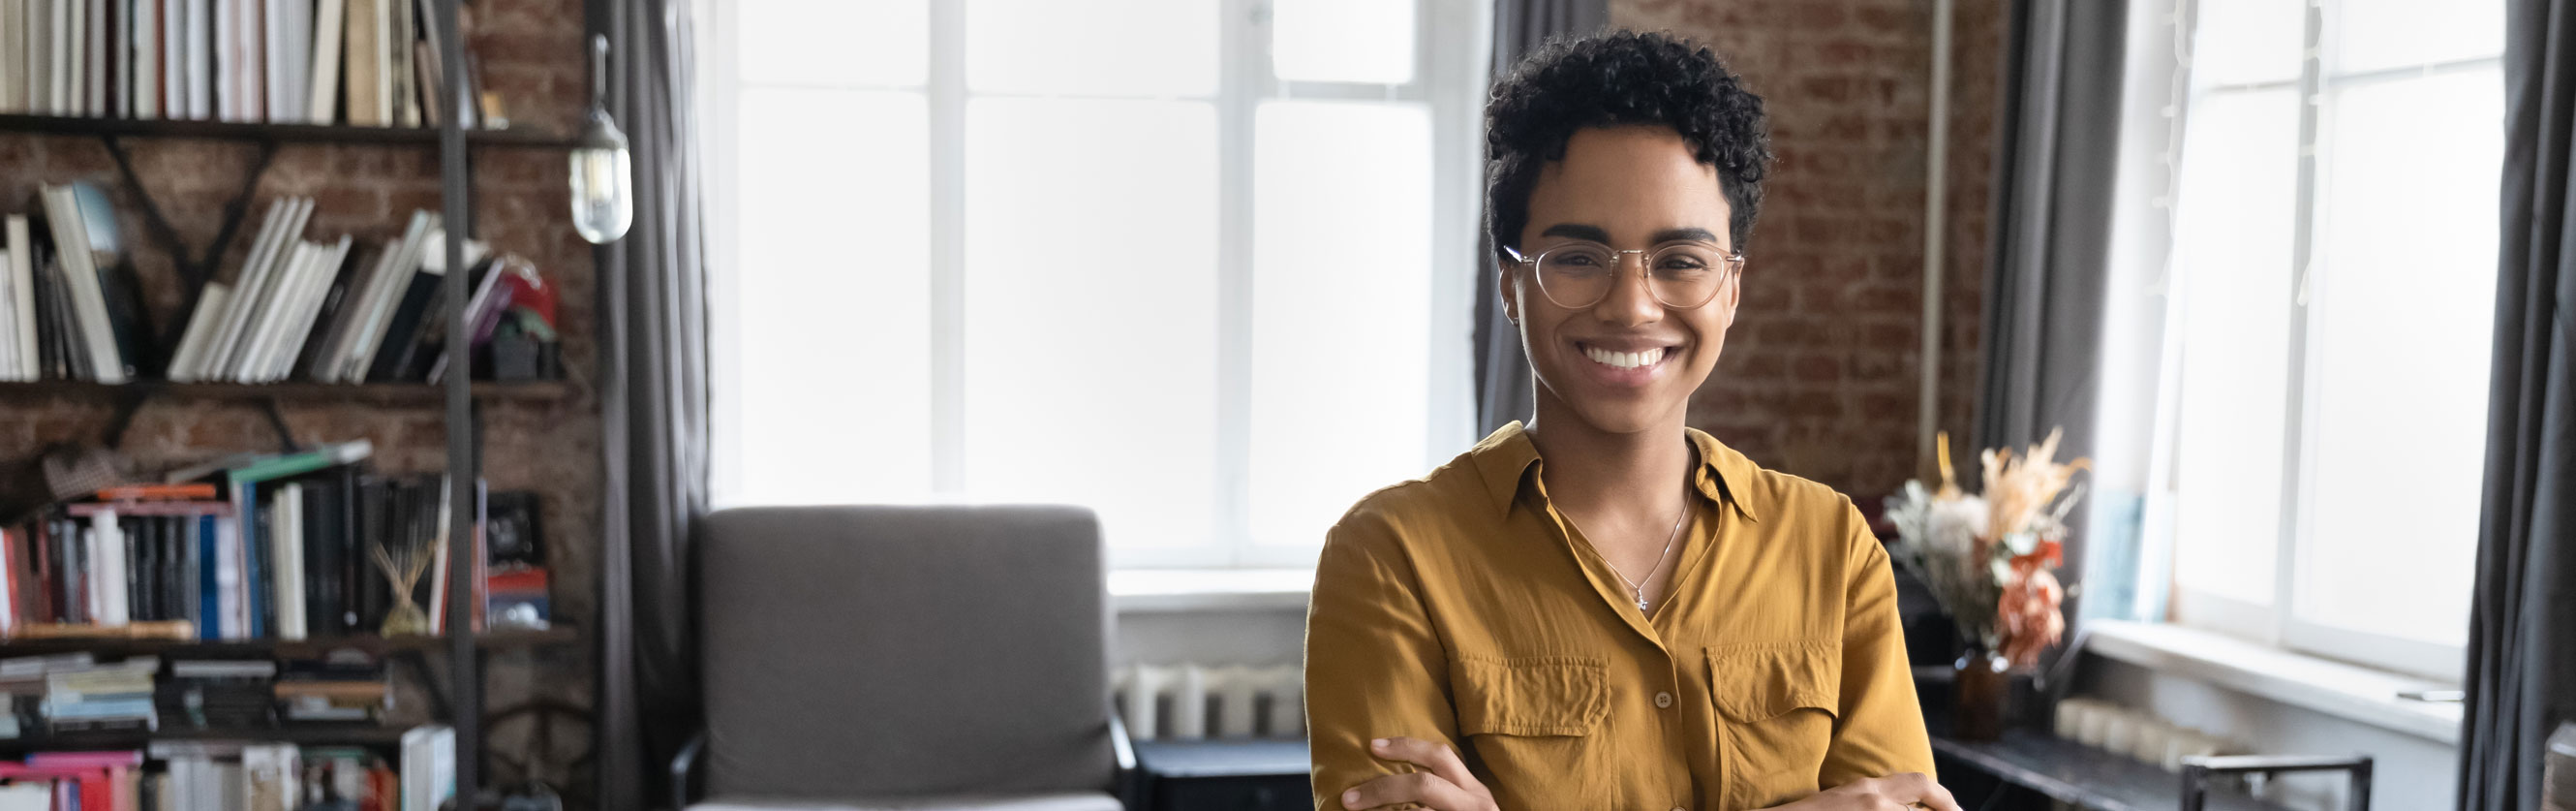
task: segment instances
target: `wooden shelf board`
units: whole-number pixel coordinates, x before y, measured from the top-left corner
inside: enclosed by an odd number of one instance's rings
[[[355,637],[293,641],[268,639],[206,642],[184,640],[107,637],[66,637],[0,640],[0,657],[32,656],[85,651],[100,654],[222,658],[261,655],[308,656],[338,649],[354,648],[379,653],[446,650],[451,641],[445,636]],[[544,630],[500,630],[475,634],[476,647],[491,650],[547,647],[576,643],[582,638],[575,628],[558,625]]]
[[[300,382],[253,384],[223,383],[174,383],[163,381],[142,381],[120,384],[53,380],[29,382],[0,382],[0,397],[15,397],[60,395],[98,397],[143,390],[156,395],[218,399],[250,399],[275,398],[285,401],[321,401],[336,400],[433,405],[445,402],[444,386],[425,383],[383,383],[343,384]],[[569,381],[474,382],[472,388],[475,399],[496,401],[549,402],[572,399],[575,390]]]
[[[436,145],[441,137],[437,128],[410,128],[153,119],[133,119],[20,115],[0,115],[0,130],[52,135],[164,137],[274,142],[405,145]],[[527,129],[469,130],[465,134],[470,145],[519,147],[570,150],[576,143],[568,137]]]
[[[165,727],[157,731],[133,730],[104,730],[52,733],[37,731],[24,737],[0,740],[0,752],[140,749],[152,741],[220,741],[279,742],[307,745],[360,745],[387,746],[399,744],[406,727],[355,725],[344,726],[308,724],[267,728],[201,729]]]

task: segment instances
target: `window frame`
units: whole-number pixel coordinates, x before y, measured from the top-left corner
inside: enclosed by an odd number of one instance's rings
[[[2212,95],[2295,89],[2300,104],[2298,157],[2291,272],[2293,293],[2289,311],[2280,523],[2273,535],[2274,571],[2269,606],[2192,588],[2178,576],[2170,579],[2171,601],[2165,621],[2234,636],[2280,648],[2455,683],[2464,676],[2465,648],[2326,624],[2298,617],[2296,606],[2300,593],[2299,560],[2312,541],[2318,413],[2322,401],[2319,353],[2324,349],[2309,318],[2309,292],[2320,248],[2320,155],[2331,161],[2330,135],[2322,131],[2327,106],[2340,91],[2368,84],[2500,67],[2502,54],[2411,66],[2337,72],[2325,67],[2333,46],[2324,0],[2301,2],[2304,20],[2299,75],[2294,79],[2201,87],[2185,82],[2165,147],[2177,148],[2189,108]],[[2186,298],[2168,298],[2163,325],[2165,362],[2158,374],[2156,420],[2153,431],[2144,539],[2172,556],[2178,554],[2173,526],[2177,485],[2176,464],[2181,438],[2177,391],[2183,362],[2180,327],[2188,306]],[[2175,197],[2159,197],[2155,206],[2169,217]],[[2190,0],[2187,21],[2198,23],[2198,0]],[[2149,582],[2146,587],[2161,589],[2169,584]],[[2182,35],[2196,37],[2198,32],[2185,27]]]
[[[965,3],[928,0],[928,66],[922,85],[829,85],[835,89],[919,93],[929,110],[930,331],[930,499],[938,502],[975,497],[966,490],[966,109],[971,98],[1184,99],[1212,103],[1217,117],[1217,399],[1216,472],[1220,478],[1215,527],[1201,544],[1164,549],[1109,549],[1110,565],[1122,569],[1311,568],[1316,548],[1256,545],[1250,523],[1252,348],[1255,113],[1269,101],[1413,102],[1426,106],[1430,119],[1432,311],[1424,317],[1434,361],[1428,378],[1424,471],[1446,460],[1474,442],[1471,349],[1474,274],[1488,269],[1471,239],[1481,222],[1481,114],[1491,27],[1486,4],[1463,0],[1414,0],[1415,65],[1411,79],[1399,85],[1280,80],[1273,72],[1269,0],[1218,0],[1218,84],[1213,97],[972,92],[967,87]],[[707,247],[719,268],[741,254],[730,213],[738,210],[738,89],[781,84],[745,82],[740,69],[739,3],[697,0],[702,164],[707,170]],[[740,404],[724,394],[741,382],[735,274],[717,271],[710,276],[711,502],[718,507],[760,503],[740,491]]]

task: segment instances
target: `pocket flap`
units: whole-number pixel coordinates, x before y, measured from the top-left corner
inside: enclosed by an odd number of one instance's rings
[[[1813,708],[1837,715],[1841,659],[1834,645],[1827,642],[1796,642],[1708,648],[1713,703],[1731,719],[1747,722],[1769,719],[1799,708]]]
[[[1504,657],[1463,655],[1454,662],[1455,696],[1461,733],[1537,736],[1588,736],[1606,712],[1606,658],[1573,656]]]

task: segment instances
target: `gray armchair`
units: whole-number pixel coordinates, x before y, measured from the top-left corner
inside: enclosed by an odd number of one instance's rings
[[[733,508],[706,517],[697,534],[698,621],[706,728],[673,762],[674,809],[808,809],[839,811],[1120,811],[1130,795],[1132,758],[1108,700],[1106,639],[1109,625],[1097,519],[1085,508],[1037,506],[870,506]]]

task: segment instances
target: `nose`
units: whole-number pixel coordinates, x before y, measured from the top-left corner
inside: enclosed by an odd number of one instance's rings
[[[1641,252],[1628,252],[1618,256],[1611,289],[1593,308],[1594,316],[1608,324],[1630,327],[1654,323],[1660,320],[1665,308],[1652,291],[1649,280],[1648,256]],[[1633,276],[1626,271],[1630,257],[1634,257],[1637,271]]]

